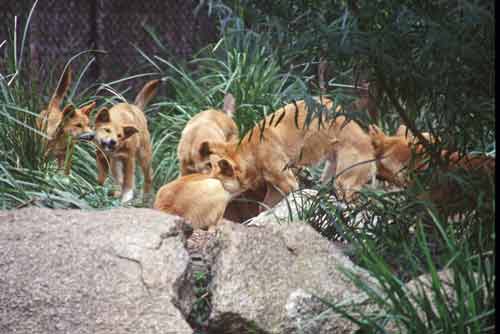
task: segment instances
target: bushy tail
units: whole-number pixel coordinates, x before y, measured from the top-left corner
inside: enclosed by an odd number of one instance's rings
[[[142,110],[144,110],[144,108],[156,94],[160,83],[160,80],[152,80],[148,82],[147,82],[140,92],[138,94],[135,99],[134,104],[140,108]]]

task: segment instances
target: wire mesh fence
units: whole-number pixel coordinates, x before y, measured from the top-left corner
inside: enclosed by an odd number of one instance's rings
[[[113,0],[40,0],[33,14],[27,41],[29,48],[25,46],[30,71],[33,76],[45,81],[53,75],[59,75],[64,64],[73,56],[85,50],[100,50],[104,53],[89,53],[75,59],[74,67],[80,68],[87,63],[90,57],[95,57],[84,79],[89,82],[101,81],[106,82],[120,78],[138,68],[140,59],[138,48],[148,55],[162,54],[162,56],[188,58],[198,49],[217,37],[215,18],[209,16],[207,11],[194,11],[199,1],[169,0],[147,0],[135,1]],[[12,41],[12,33],[14,29],[14,17],[18,16],[17,31],[20,35],[34,0],[0,0],[0,43],[5,40],[7,45],[0,49],[0,57],[5,59],[4,55]],[[0,58],[0,70],[6,66]]]

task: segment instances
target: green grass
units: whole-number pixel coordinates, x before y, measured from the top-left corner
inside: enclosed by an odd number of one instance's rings
[[[402,280],[387,263],[387,259],[381,256],[373,242],[357,238],[353,241],[364,265],[376,281],[377,289],[351,272],[344,272],[367,297],[362,303],[353,305],[347,301],[336,304],[327,303],[336,311],[360,327],[362,333],[387,333],[390,328],[400,333],[495,333],[495,317],[495,251],[478,251],[467,241],[456,238],[452,232],[446,230],[438,220],[433,220],[434,228],[439,231],[440,242],[444,246],[437,265],[435,255],[429,245],[428,237],[423,225],[418,223],[415,239],[417,247],[409,247],[404,241],[402,249],[409,266],[408,270],[413,278],[422,273],[427,275],[428,281],[412,281],[416,288],[410,291]],[[438,274],[444,270],[451,274],[449,280]],[[422,255],[423,259],[417,258],[415,251]],[[434,214],[429,214],[435,218]]]

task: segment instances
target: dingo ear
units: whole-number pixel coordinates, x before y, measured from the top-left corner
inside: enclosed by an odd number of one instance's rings
[[[124,138],[125,140],[136,133],[140,132],[139,131],[135,126],[123,126]]]
[[[106,123],[110,122],[110,119],[109,110],[105,107],[100,110],[99,111],[96,117],[95,122],[96,123]]]
[[[208,141],[206,141],[201,144],[199,149],[199,153],[201,157],[206,157],[210,155],[211,154],[210,145]]]
[[[229,177],[233,177],[234,175],[234,170],[231,164],[225,159],[220,159],[217,163],[219,167],[221,174],[226,176]]]
[[[71,83],[72,79],[72,73],[71,68],[68,64],[65,71],[62,75],[58,83],[58,85],[49,103],[48,110],[56,109],[60,109],[59,108],[64,97]]]
[[[65,107],[62,112],[64,118],[72,118],[75,114],[76,109],[74,105],[70,104]]]
[[[95,108],[97,102],[93,101],[92,102],[86,105],[81,108],[80,109],[81,112],[86,115],[89,116],[90,112]]]
[[[224,98],[224,101],[223,110],[228,116],[233,117],[235,112],[236,105],[236,101],[234,97],[231,93],[227,93]]]

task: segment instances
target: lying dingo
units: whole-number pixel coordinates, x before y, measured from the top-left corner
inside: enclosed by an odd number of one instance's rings
[[[133,199],[135,163],[138,158],[144,177],[144,201],[148,201],[146,196],[150,195],[152,182],[152,169],[151,165],[152,155],[152,150],[146,117],[143,111],[147,104],[156,94],[160,80],[152,80],[146,84],[136,97],[134,104],[120,103],[110,109],[104,108],[98,112],[95,122],[95,140],[99,147],[96,153],[96,158],[98,173],[98,183],[102,185],[108,174],[108,162],[111,166],[111,172],[115,182],[119,184],[121,191],[115,193],[115,196],[121,196],[122,203]]]
[[[233,165],[228,161],[211,156],[211,170],[210,174],[201,174],[199,173],[182,176],[175,180],[161,187],[156,196],[155,202],[153,207],[164,212],[181,216],[189,220],[192,224],[194,229],[207,229],[216,225],[222,218],[227,205],[231,199],[239,194],[241,188],[239,182],[235,177]]]
[[[90,112],[95,108],[96,103],[94,101],[80,108],[68,104],[62,111],[60,108],[61,104],[72,80],[71,68],[68,66],[63,74],[62,79],[51,99],[46,109],[42,110],[36,120],[37,128],[44,132],[48,138],[44,142],[46,155],[52,155],[56,158],[59,169],[63,169],[67,150],[68,140],[68,136],[71,137],[71,141],[77,139],[81,134],[91,132],[89,116]],[[67,174],[70,169],[70,165],[66,170]]]
[[[240,144],[236,143],[224,143],[208,141],[203,143],[201,149],[202,155],[206,157],[213,154],[232,162],[235,167],[235,175],[239,180],[243,190],[258,190],[264,183],[268,185],[264,201],[265,205],[272,206],[284,196],[280,192],[286,194],[298,188],[298,184],[294,174],[287,166],[306,166],[315,164],[324,159],[331,161],[331,166],[325,174],[323,181],[337,175],[336,180],[337,189],[348,199],[367,182],[375,177],[375,162],[363,163],[374,159],[373,149],[370,138],[355,122],[345,123],[345,117],[341,116],[332,121],[321,120],[317,117],[312,118],[310,125],[306,128],[304,127],[307,115],[307,106],[304,100],[288,105],[268,116],[244,137]],[[333,101],[323,98],[320,103],[330,111],[333,106]],[[272,189],[278,187],[278,191]]]

